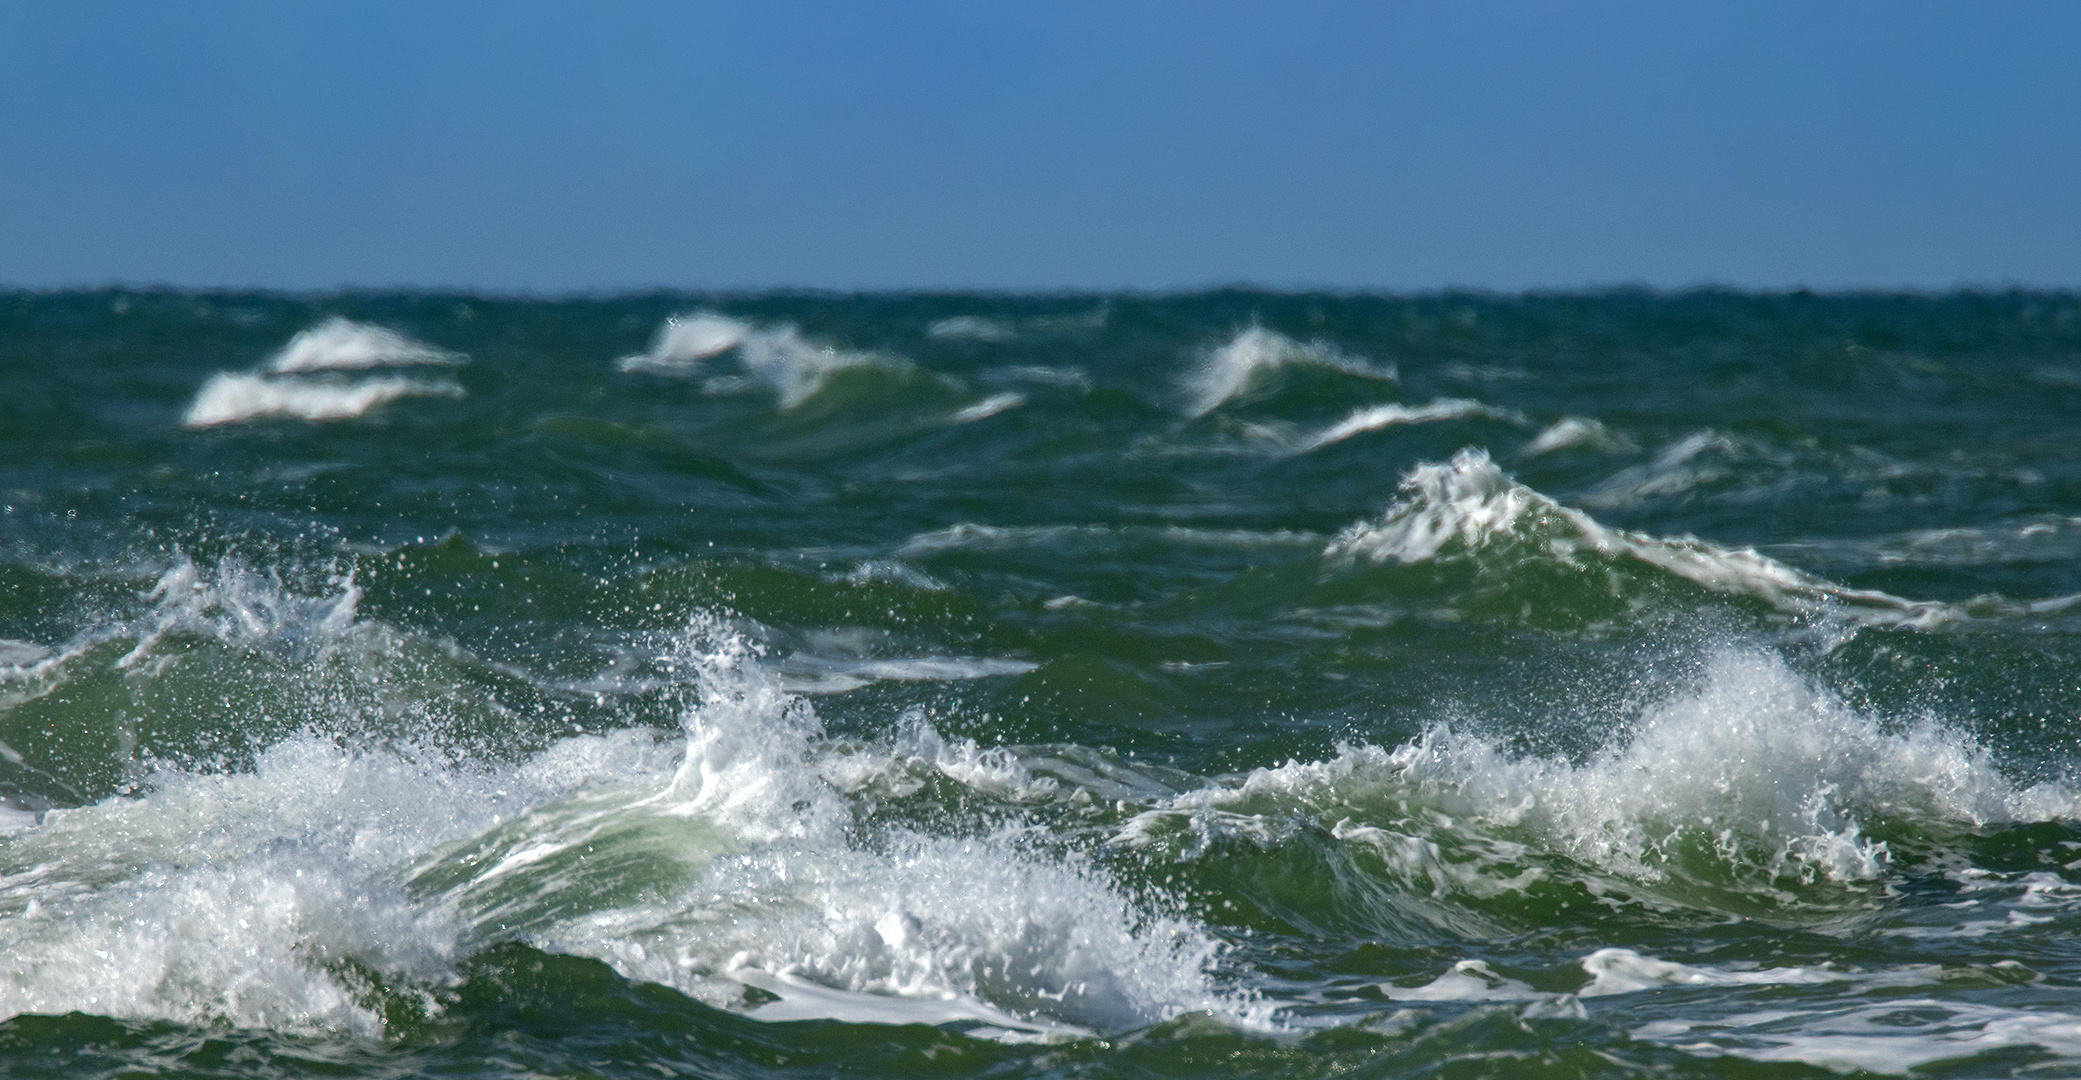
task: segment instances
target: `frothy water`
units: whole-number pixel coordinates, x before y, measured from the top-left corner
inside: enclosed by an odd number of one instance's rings
[[[663,742],[637,731],[567,738],[519,764],[464,760],[406,747],[345,748],[331,738],[299,734],[265,751],[249,773],[155,770],[141,795],[50,813],[0,846],[0,926],[10,979],[0,985],[6,1012],[87,1010],[118,1016],[370,1034],[383,1030],[357,982],[367,971],[430,996],[454,980],[459,957],[506,938],[601,959],[619,970],[767,1020],[824,1016],[894,1022],[984,1021],[1009,1038],[1121,1029],[1210,1008],[1245,1022],[1263,1011],[1209,980],[1219,945],[1191,924],[1142,910],[1091,863],[1029,850],[1017,833],[956,839],[898,830],[864,843],[852,834],[849,795],[925,752],[929,767],[989,787],[988,754],[952,749],[917,721],[903,747],[830,749],[809,703],[782,690],[749,641],[704,616],[671,655],[700,688],[680,741]],[[185,566],[169,573],[161,591],[218,597],[183,601],[182,610],[235,608],[222,625],[243,626],[251,605],[220,595],[250,591],[234,570],[207,587]],[[351,600],[340,600],[321,624],[351,617]]]
[[[1339,296],[1228,291],[1191,296],[650,295],[618,299],[136,292],[23,294],[9,303],[0,425],[0,1073],[655,1075],[1575,1074],[1739,1077],[1854,1070],[1999,1074],[2071,1070],[2081,891],[2079,472],[2070,461],[2074,299],[2002,292],[1949,296]]]

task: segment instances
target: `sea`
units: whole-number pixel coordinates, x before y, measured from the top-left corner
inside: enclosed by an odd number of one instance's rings
[[[1566,1077],[2081,1076],[2081,294],[1755,292],[1002,294],[694,293],[553,297],[395,291],[288,293],[110,289],[0,295],[0,1077]]]

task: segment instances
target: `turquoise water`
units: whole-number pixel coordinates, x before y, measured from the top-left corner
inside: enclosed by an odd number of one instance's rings
[[[0,1074],[12,1076],[1064,1076],[2081,1074],[2081,432],[2081,299],[2071,294],[1368,296],[655,295],[566,301],[389,292],[316,296],[107,292],[0,295]]]

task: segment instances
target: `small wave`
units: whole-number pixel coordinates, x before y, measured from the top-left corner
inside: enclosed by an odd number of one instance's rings
[[[1520,452],[1522,457],[1530,458],[1563,449],[1576,447],[1609,452],[1622,452],[1636,450],[1637,446],[1623,434],[1613,432],[1596,419],[1570,416],[1564,418],[1545,429]]]
[[[415,341],[385,327],[359,323],[337,316],[297,334],[267,365],[267,370],[277,373],[297,373],[427,364],[455,365],[467,359],[464,355]]]
[[[1376,366],[1363,360],[1345,356],[1326,342],[1302,343],[1255,325],[1237,334],[1233,339],[1209,353],[1204,361],[1184,378],[1183,385],[1188,416],[1201,417],[1247,390],[1259,375],[1287,365],[1303,364],[1326,367],[1361,377],[1392,381],[1397,377],[1392,366]]]
[[[1343,420],[1318,432],[1299,438],[1293,447],[1296,453],[1306,453],[1360,434],[1393,426],[1419,424],[1479,416],[1522,424],[1526,419],[1514,410],[1500,409],[1471,399],[1441,398],[1422,406],[1387,404],[1357,410]]]
[[[1405,497],[1390,507],[1380,520],[1347,527],[1325,550],[1327,560],[1415,563],[1511,547],[1573,567],[1586,556],[1627,559],[1681,577],[1715,592],[1756,597],[1788,613],[1808,615],[1827,610],[1872,625],[1926,625],[1967,614],[1965,609],[1939,603],[1911,601],[1874,590],[1849,589],[1808,575],[1749,549],[1730,549],[1690,537],[1666,538],[1607,528],[1580,511],[1566,507],[1504,476],[1484,450],[1469,448],[1444,464],[1420,464],[1401,481]]]

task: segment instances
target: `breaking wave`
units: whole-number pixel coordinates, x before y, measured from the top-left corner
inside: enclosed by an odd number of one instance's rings
[[[1343,354],[1326,342],[1301,343],[1264,327],[1253,326],[1237,334],[1232,340],[1208,353],[1204,360],[1185,376],[1182,385],[1188,417],[1200,417],[1247,391],[1262,375],[1290,365],[1313,365],[1360,377],[1392,382],[1397,378],[1393,365],[1381,366]]]
[[[797,407],[821,390],[832,376],[844,370],[861,368],[910,369],[909,363],[896,358],[844,350],[803,337],[796,326],[760,327],[711,312],[671,318],[659,330],[649,351],[620,359],[616,366],[618,371],[680,377],[706,377],[706,389],[712,393],[730,393],[761,384],[774,392],[783,411]],[[736,371],[712,370],[712,361],[734,352],[737,358]]]
[[[1446,463],[1417,465],[1401,482],[1403,496],[1377,520],[1348,526],[1323,552],[1332,563],[1358,561],[1407,564],[1460,560],[1534,561],[1581,568],[1587,560],[1613,560],[1650,567],[1719,593],[1755,597],[1788,614],[1811,615],[1829,612],[1869,625],[1925,625],[1986,610],[2008,610],[1999,604],[1956,605],[1908,600],[1879,591],[1847,588],[1812,576],[1749,549],[1731,549],[1692,537],[1660,537],[1604,527],[1585,513],[1564,506],[1507,477],[1482,449],[1468,448]]]

